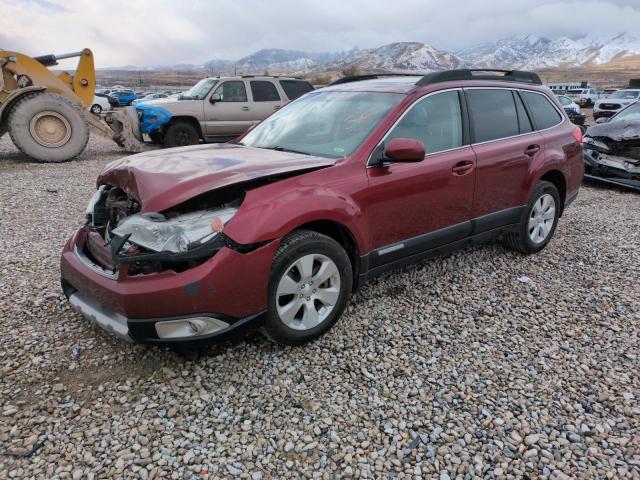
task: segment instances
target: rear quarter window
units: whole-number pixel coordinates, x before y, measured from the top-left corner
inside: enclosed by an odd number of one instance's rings
[[[519,135],[519,122],[513,95],[510,90],[502,89],[467,89],[466,94],[469,102],[470,116],[473,128],[474,142],[478,143]]]
[[[280,80],[280,83],[285,93],[290,100],[293,100],[301,96],[310,91],[314,90],[313,86],[309,83],[305,81],[301,80]]]
[[[545,95],[531,92],[520,91],[530,111],[533,118],[533,121],[537,130],[543,130],[554,126],[560,123],[563,117],[561,115],[552,104],[550,100]]]

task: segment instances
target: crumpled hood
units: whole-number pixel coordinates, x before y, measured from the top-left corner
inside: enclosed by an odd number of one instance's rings
[[[156,150],[126,157],[108,164],[99,175],[97,182],[98,186],[105,184],[119,187],[139,201],[143,212],[158,212],[179,204],[199,195],[218,188],[266,177],[279,175],[300,171],[307,171],[334,165],[336,160],[327,158],[228,144],[220,145],[202,145],[164,150]]]
[[[586,130],[585,135],[589,137],[607,137],[614,141],[636,140],[640,139],[640,120],[625,120],[615,121],[615,120],[591,126]]]

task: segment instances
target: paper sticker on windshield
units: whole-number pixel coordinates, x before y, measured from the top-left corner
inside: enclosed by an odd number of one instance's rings
[[[344,155],[345,151],[345,149],[341,147],[334,147],[333,150],[336,153],[342,155]]]

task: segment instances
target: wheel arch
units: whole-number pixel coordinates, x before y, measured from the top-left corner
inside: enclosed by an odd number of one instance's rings
[[[1,126],[6,125],[10,113],[13,107],[20,99],[29,94],[43,92],[47,89],[44,87],[33,86],[31,87],[26,87],[11,93],[1,105],[0,103],[0,130],[2,130]]]
[[[358,261],[359,252],[357,243],[353,234],[346,225],[334,220],[324,219],[320,220],[316,220],[301,224],[290,231],[287,235],[297,230],[311,230],[327,236],[331,238],[341,245],[346,251],[351,263],[355,279],[359,262]]]
[[[547,181],[553,184],[558,190],[560,198],[561,203],[560,210],[560,215],[562,215],[565,206],[567,190],[567,180],[564,174],[559,170],[554,169],[547,171],[541,175],[538,181]]]

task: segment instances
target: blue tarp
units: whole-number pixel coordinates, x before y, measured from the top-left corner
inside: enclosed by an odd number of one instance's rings
[[[158,129],[163,125],[169,122],[172,116],[172,114],[167,110],[159,106],[142,103],[138,103],[135,107],[139,116],[140,132],[148,134]]]

